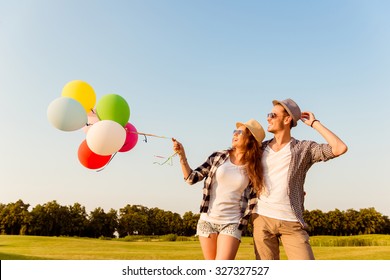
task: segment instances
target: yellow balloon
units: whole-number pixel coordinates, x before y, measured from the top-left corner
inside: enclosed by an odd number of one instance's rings
[[[73,80],[75,81],[68,82],[64,87],[61,95],[64,97],[69,97],[74,99],[81,103],[87,113],[92,112],[90,111],[94,108],[96,101],[96,95],[93,88],[87,83],[83,81],[79,80]]]

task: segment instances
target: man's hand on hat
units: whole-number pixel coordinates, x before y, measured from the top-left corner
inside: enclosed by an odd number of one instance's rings
[[[315,119],[315,117],[313,113],[308,111],[304,111],[306,112],[302,112],[301,117],[301,121],[305,123],[306,125],[311,126],[311,125]]]
[[[301,120],[307,125],[313,128],[314,128],[313,126],[316,122],[320,122],[319,120],[315,118],[314,114],[311,112],[305,111],[307,112],[302,112],[301,116]]]

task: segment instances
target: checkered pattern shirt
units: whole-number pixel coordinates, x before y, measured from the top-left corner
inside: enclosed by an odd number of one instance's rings
[[[288,191],[291,207],[296,217],[301,224],[303,228],[308,227],[303,218],[304,206],[304,184],[307,172],[314,163],[324,161],[324,162],[335,157],[329,144],[319,144],[313,141],[302,141],[292,138],[290,149],[291,149],[291,160],[288,172]],[[262,142],[263,151],[272,140]]]
[[[212,183],[214,179],[217,168],[223,164],[229,157],[229,150],[224,150],[222,151],[218,151],[209,156],[205,162],[194,170],[191,173],[186,180],[187,183],[191,185],[205,179],[204,183],[203,192],[203,197],[200,208],[200,213],[207,213],[209,208],[210,198],[210,191]],[[240,204],[241,210],[242,215],[239,224],[239,229],[242,230],[246,226],[254,208],[257,203],[258,198],[256,193],[251,183],[249,183],[242,195]]]

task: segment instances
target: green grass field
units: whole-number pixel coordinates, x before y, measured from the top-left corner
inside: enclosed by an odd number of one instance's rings
[[[194,238],[188,239],[191,241],[163,241],[149,238],[147,241],[127,241],[117,239],[107,240],[84,238],[56,237],[18,236],[14,236],[0,235],[0,259],[3,260],[201,260],[203,259],[199,242]],[[311,238],[313,249],[316,259],[321,260],[390,260],[390,235],[364,235],[360,236],[341,237],[325,236],[317,236]],[[252,238],[244,237],[236,258],[238,260],[254,260],[254,255]],[[282,246],[281,249],[281,255],[282,259],[287,259]]]

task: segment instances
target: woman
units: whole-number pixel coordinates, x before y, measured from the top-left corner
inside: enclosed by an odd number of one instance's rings
[[[261,151],[260,147],[265,135],[264,129],[256,120],[252,119],[245,123],[237,123],[233,134],[232,145],[231,149],[214,152],[204,163],[193,171],[189,166],[183,145],[174,139],[173,149],[179,155],[182,171],[186,182],[192,185],[204,179],[203,198],[200,210],[201,214],[197,227],[197,231],[205,260],[231,260],[235,258],[240,242],[243,228],[247,225],[253,209],[257,202],[257,198],[263,187],[263,179],[261,165]]]

